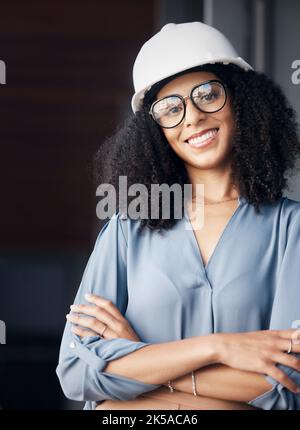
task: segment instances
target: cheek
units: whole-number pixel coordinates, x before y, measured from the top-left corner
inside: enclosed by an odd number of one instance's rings
[[[222,118],[220,118],[220,119],[222,123],[222,127],[227,139],[231,140],[233,138],[235,130],[235,121],[233,116],[230,110],[227,110],[229,111],[223,113]]]

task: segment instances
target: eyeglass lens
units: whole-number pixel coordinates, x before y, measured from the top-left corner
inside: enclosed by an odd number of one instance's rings
[[[210,82],[201,84],[193,89],[191,96],[196,107],[203,112],[212,113],[221,109],[224,105],[226,100],[226,96],[224,88],[222,84],[218,82]],[[163,127],[168,128],[174,127],[182,121],[185,115],[185,108],[183,99],[175,94],[162,99],[153,105],[152,113],[155,121]]]

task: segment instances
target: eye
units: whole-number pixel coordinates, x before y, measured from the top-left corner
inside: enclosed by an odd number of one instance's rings
[[[171,116],[176,115],[182,111],[183,109],[182,101],[175,96],[173,97],[165,98],[160,101],[155,105],[154,110],[155,114],[159,117],[166,116]]]
[[[177,113],[181,110],[180,106],[174,106],[170,108],[168,112],[169,113]]]
[[[181,101],[175,101],[177,102],[172,102],[166,105],[162,113],[165,116],[175,116],[182,112],[183,108],[183,103],[182,105]]]
[[[215,100],[218,96],[218,94],[214,92],[212,92],[207,94],[206,94],[201,97],[201,100],[208,101]]]

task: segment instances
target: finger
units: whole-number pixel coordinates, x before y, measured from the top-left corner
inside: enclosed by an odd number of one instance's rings
[[[277,346],[280,351],[287,353],[289,351],[291,343],[291,339],[281,339],[275,342],[277,343],[273,344]],[[294,343],[292,340],[292,350],[289,352],[294,353],[300,353],[300,344]]]
[[[70,307],[73,313],[74,312],[79,313],[95,317],[96,318],[103,324],[109,326],[112,330],[116,332],[116,331],[120,330],[120,321],[112,316],[111,314],[104,309],[94,305],[88,306],[90,305],[71,305]]]
[[[105,299],[102,297],[96,295],[90,294],[85,294],[85,299],[89,302],[93,303],[98,306],[105,309],[108,312],[112,314],[115,318],[120,320],[121,322],[124,318],[123,315],[112,301]]]
[[[274,331],[275,335],[277,333],[278,336],[284,339],[290,339],[294,336],[298,336],[296,335],[299,334],[299,329],[288,329],[286,330],[276,330]]]
[[[99,334],[95,332],[91,331],[93,330],[88,330],[81,328],[83,327],[73,325],[71,328],[71,331],[80,337],[96,336]]]
[[[299,387],[287,376],[285,372],[284,372],[276,366],[271,366],[268,370],[268,375],[269,375],[274,379],[280,383],[289,390],[295,393],[299,393],[298,390]]]
[[[292,334],[291,339],[293,343],[293,344],[297,345],[295,344],[299,345],[300,343],[300,329],[298,328],[299,329],[295,330],[296,331]]]
[[[296,356],[292,354],[281,353],[277,353],[273,355],[272,358],[275,362],[276,363],[284,365],[289,367],[299,372],[300,370],[300,361]]]
[[[116,334],[107,326],[99,321],[95,318],[91,317],[87,317],[73,314],[68,314],[66,316],[69,322],[92,330],[104,338],[115,338]],[[106,328],[103,335],[101,333],[103,332],[104,328],[105,326]]]

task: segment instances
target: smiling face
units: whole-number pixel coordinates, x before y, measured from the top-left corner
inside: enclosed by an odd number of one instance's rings
[[[195,107],[190,99],[186,99],[186,114],[184,119],[178,126],[169,129],[161,128],[167,140],[174,151],[183,161],[188,169],[189,167],[203,169],[214,169],[220,167],[229,166],[232,143],[234,132],[234,119],[231,106],[230,96],[227,89],[227,100],[223,108],[217,112],[213,113],[206,113],[199,110]],[[179,94],[183,96],[189,95],[192,88],[201,83],[214,79],[219,79],[216,75],[210,72],[191,72],[174,79],[166,84],[156,95],[156,100],[172,94]],[[195,134],[205,131],[209,133],[199,139],[192,139],[188,144],[188,139]],[[216,134],[214,129],[219,129]]]

